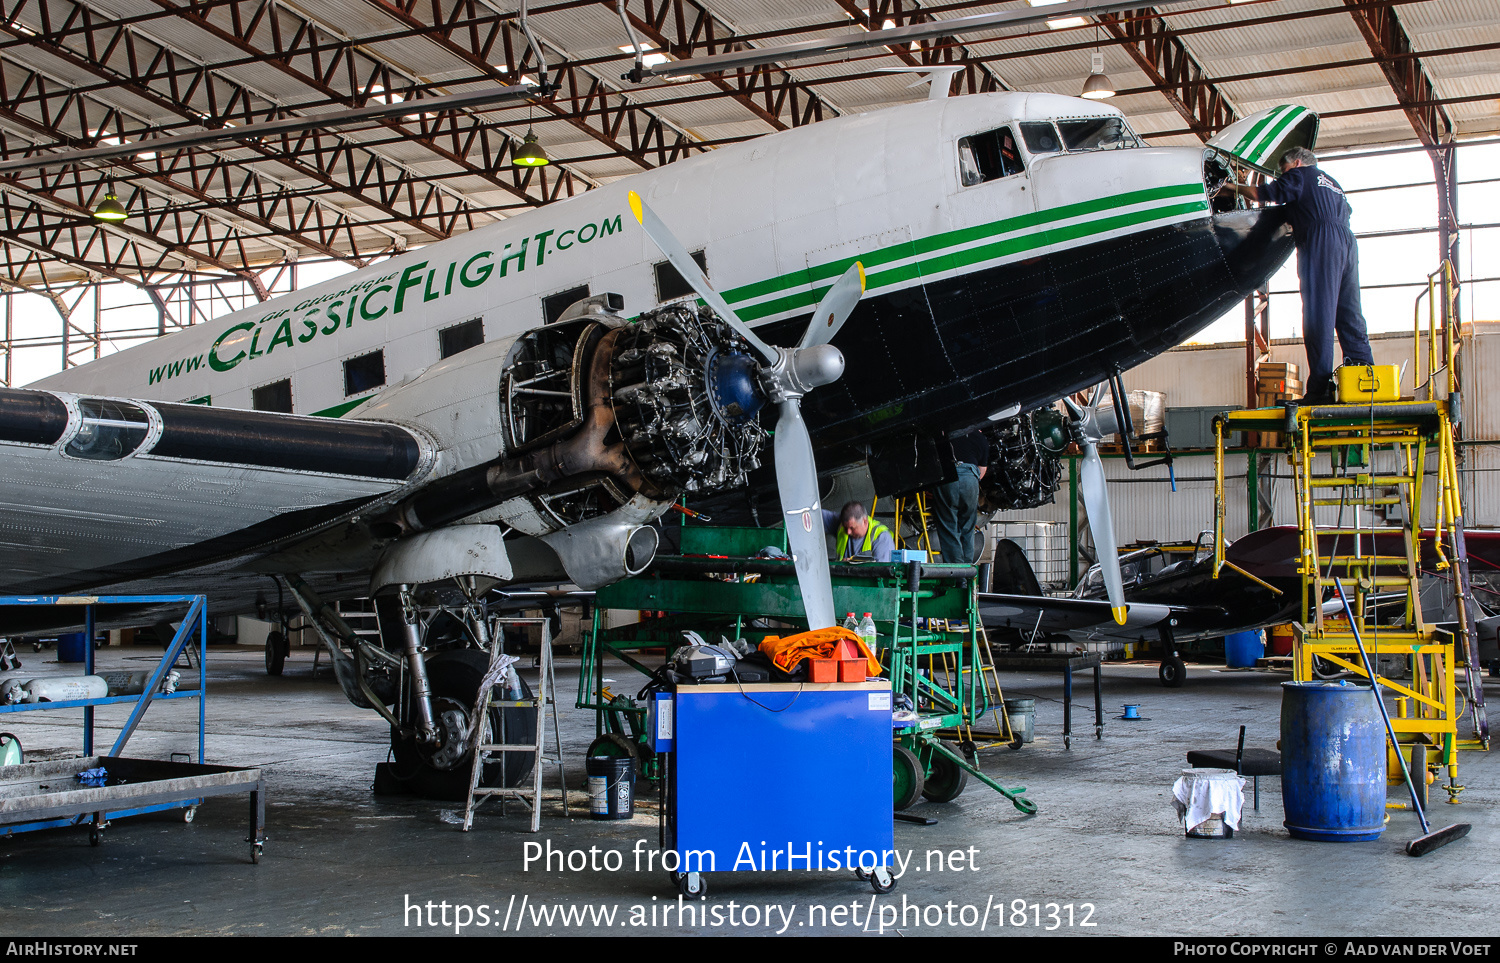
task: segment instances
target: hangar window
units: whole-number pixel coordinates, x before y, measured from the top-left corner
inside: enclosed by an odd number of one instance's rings
[[[1140,147],[1140,142],[1121,118],[1097,118],[1084,120],[1062,120],[1057,123],[1068,151],[1110,150]]]
[[[666,302],[693,294],[693,289],[670,262],[665,261],[654,264],[655,277],[658,295],[658,302]],[[707,272],[705,251],[699,250],[690,255],[706,276]]]
[[[96,399],[79,399],[79,406],[81,417],[80,427],[65,447],[64,452],[72,457],[91,460],[114,460],[122,458],[136,450],[145,439],[149,429],[149,418],[142,408],[129,403]]]
[[[438,333],[440,344],[440,358],[445,359],[463,351],[482,344],[484,340],[482,318],[476,318],[441,329]]]
[[[252,389],[252,408],[256,410],[289,413],[293,412],[291,385],[289,378]]]
[[[1015,138],[1008,126],[959,139],[959,150],[961,181],[964,186],[972,186],[992,180],[1021,173],[1024,168]]]
[[[585,284],[552,295],[542,299],[544,318],[544,323],[549,324],[556,323],[567,309],[577,302],[589,296],[590,291],[589,286]]]
[[[384,385],[386,381],[385,367],[382,349],[349,359],[343,362],[345,391],[347,397]]]
[[[1056,130],[1051,123],[1041,122],[1033,122],[1020,124],[1023,138],[1029,151],[1033,154],[1060,152],[1063,148]]]

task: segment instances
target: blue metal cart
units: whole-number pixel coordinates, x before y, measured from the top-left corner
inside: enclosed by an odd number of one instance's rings
[[[888,680],[845,684],[721,684],[680,686],[675,692],[657,694],[652,731],[658,751],[667,753],[664,849],[676,856],[677,869],[667,868],[683,896],[697,897],[706,893],[707,872],[850,870],[882,894],[896,885],[890,868],[894,845],[891,799],[891,692]]]

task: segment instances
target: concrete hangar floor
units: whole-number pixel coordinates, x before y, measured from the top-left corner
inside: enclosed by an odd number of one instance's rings
[[[111,938],[178,935],[715,935],[1016,935],[1043,932],[1081,936],[1493,936],[1493,896],[1500,874],[1496,783],[1500,760],[1485,752],[1464,752],[1462,806],[1444,805],[1435,786],[1432,823],[1471,822],[1472,836],[1421,860],[1405,857],[1400,848],[1421,830],[1413,813],[1394,811],[1381,840],[1354,844],[1299,842],[1285,833],[1278,779],[1262,779],[1261,812],[1251,810],[1248,787],[1243,828],[1232,840],[1185,839],[1169,793],[1189,749],[1232,746],[1240,724],[1249,725],[1248,745],[1275,745],[1283,673],[1190,664],[1186,688],[1163,690],[1153,664],[1109,664],[1104,668],[1104,739],[1092,738],[1092,696],[1082,678],[1075,689],[1073,749],[1063,749],[1060,675],[1001,673],[1006,697],[1035,696],[1038,738],[1019,752],[1000,746],[982,750],[982,768],[1007,786],[1024,785],[1040,811],[1028,818],[976,781],[951,804],[916,806],[937,825],[896,824],[895,845],[911,862],[893,892],[878,897],[846,872],[713,873],[707,900],[679,915],[678,895],[661,870],[635,869],[658,840],[655,795],[641,786],[635,818],[611,823],[586,818],[582,756],[595,731],[591,714],[572,709],[578,660],[560,659],[558,680],[573,819],[565,822],[553,788],[536,836],[514,803],[508,816],[486,807],[469,833],[460,832],[461,805],[371,794],[373,767],[387,756],[387,731],[374,715],[349,705],[326,671],[313,678],[310,649],[295,651],[281,678],[265,676],[260,650],[215,647],[209,652],[208,761],[264,769],[269,783],[266,848],[259,866],[249,862],[244,796],[209,799],[189,824],[178,811],[118,820],[95,849],[82,827],[0,837],[0,916],[8,936]],[[154,705],[131,743],[132,754],[157,758],[196,749],[197,708],[192,701]],[[76,753],[80,742],[75,711],[11,717],[30,758]],[[100,649],[100,667],[143,667],[160,652]],[[596,866],[573,871],[543,865],[549,844],[554,852],[582,851]],[[1146,722],[1117,721],[1125,702],[1141,703]],[[49,654],[29,654],[27,670],[56,671]],[[115,707],[99,711],[102,742],[108,737]],[[629,669],[606,673],[628,685]]]

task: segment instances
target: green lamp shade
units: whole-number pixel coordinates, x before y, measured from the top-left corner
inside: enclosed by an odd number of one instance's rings
[[[513,156],[513,164],[517,166],[534,167],[544,166],[550,163],[550,159],[544,149],[538,144],[536,135],[529,131],[523,140],[523,145]]]
[[[120,222],[126,220],[130,214],[114,193],[109,193],[96,209],[93,215],[98,220],[110,222]]]

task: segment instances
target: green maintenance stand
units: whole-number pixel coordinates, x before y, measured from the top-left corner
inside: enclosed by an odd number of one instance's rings
[[[784,538],[782,530],[730,529],[697,525],[684,527],[684,550],[711,548],[714,554],[659,556],[645,574],[605,587],[597,592],[593,626],[585,644],[576,705],[596,712],[596,745],[642,760],[645,777],[657,778],[655,757],[646,746],[645,707],[628,692],[615,693],[604,682],[605,658],[612,656],[649,678],[655,669],[641,660],[647,649],[668,655],[683,644],[683,631],[696,631],[706,642],[742,638],[757,646],[767,636],[801,631],[806,619],[792,561],[743,557]],[[1036,807],[1022,796],[1025,788],[1003,788],[937,735],[941,732],[966,729],[993,707],[978,669],[980,639],[974,593],[977,570],[971,566],[863,563],[831,565],[835,612],[871,613],[877,628],[877,653],[892,682],[893,699],[905,694],[917,717],[894,732],[898,744],[893,761],[897,808],[912,805],[920,794],[941,802],[956,797],[971,775],[1008,798],[1023,812],[1034,813]],[[642,621],[612,629],[604,624],[608,609],[640,611]]]

